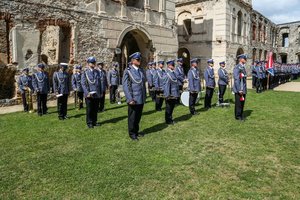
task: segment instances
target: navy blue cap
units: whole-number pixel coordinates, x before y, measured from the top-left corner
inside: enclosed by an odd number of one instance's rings
[[[179,58],[178,57],[177,62],[183,62],[183,58]]]
[[[41,69],[45,68],[45,65],[42,63],[40,63],[36,66],[39,68],[43,68]]]
[[[207,59],[207,63],[212,64],[214,64],[214,60],[213,59],[209,59],[208,61]]]
[[[220,65],[224,64],[225,66],[225,61],[223,61],[219,63]]]
[[[119,63],[118,62],[114,62],[116,63],[113,63],[113,67],[119,67]]]
[[[163,61],[158,61],[158,64],[160,64],[164,65],[165,62]]]
[[[155,62],[151,62],[153,63],[151,64],[156,66],[158,64]]]
[[[90,57],[87,59],[87,63],[96,63],[96,58],[94,57]]]
[[[96,64],[98,65],[104,65],[104,63],[105,62],[101,61]]]
[[[23,68],[22,71],[22,72],[27,71],[28,73],[29,69],[30,68],[25,67],[27,68]]]
[[[247,55],[243,54],[239,55],[238,54],[237,59],[243,59],[247,60]]]
[[[193,63],[197,63],[198,65],[198,59],[196,58],[194,58],[190,60],[191,65]]]
[[[148,66],[152,66],[153,62],[149,62],[148,65]]]
[[[174,66],[175,64],[175,60],[170,60],[166,62],[168,66],[169,65],[170,65]]]
[[[129,56],[130,59],[137,59],[137,60],[141,59],[141,53],[140,52],[136,52]]]
[[[80,65],[75,65],[75,67],[74,68],[78,70],[81,70],[82,68],[82,66]]]

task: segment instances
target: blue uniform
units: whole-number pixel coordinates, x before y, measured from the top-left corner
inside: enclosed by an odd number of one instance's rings
[[[228,77],[228,73],[225,69],[219,68],[218,73],[219,78],[218,83],[218,85],[228,85],[228,81],[229,81]]]
[[[245,67],[241,64],[237,64],[239,65],[236,65],[233,71],[233,75],[234,81],[233,91],[235,94],[235,118],[239,120],[242,120],[243,118],[243,113],[245,100],[247,92],[247,75]],[[241,91],[243,93],[238,93]]]
[[[147,80],[149,86],[152,87],[153,85],[153,73],[152,69],[148,69],[146,72],[146,76]]]
[[[201,91],[201,86],[199,74],[199,70],[196,68],[193,67],[189,70],[188,75],[188,81],[189,83],[188,88],[190,92],[195,92],[197,93]]]
[[[239,93],[240,90],[241,92],[242,90],[243,94],[247,94],[247,75],[245,67],[240,64],[236,65],[233,71],[234,84],[233,88],[233,92],[235,93]],[[240,74],[243,74],[244,77],[240,77]]]
[[[206,67],[208,68],[205,71],[204,76],[206,84],[206,87],[213,88],[214,88],[216,83],[215,82],[214,69],[210,67]]]
[[[47,104],[47,95],[50,89],[49,82],[48,74],[46,72],[42,71],[38,72],[33,75],[33,86],[34,90],[37,94],[37,112],[39,116],[42,116],[43,114],[47,114],[47,109],[48,111]]]
[[[102,89],[100,75],[98,70],[94,69],[88,68],[83,73],[81,77],[81,82],[83,89],[84,93],[84,97],[87,98],[90,91],[94,93],[92,96],[94,98],[99,99],[102,95]]]
[[[185,77],[184,71],[182,66],[181,65],[177,65],[175,69],[175,73],[179,82],[178,81],[179,86],[183,86],[184,81]]]
[[[77,94],[75,94],[79,100],[78,103],[79,103],[78,108],[79,109],[83,108],[83,90],[81,82],[81,78],[82,74],[77,72],[73,74],[71,79],[72,85],[73,90],[76,91]],[[75,99],[75,104],[77,103]]]
[[[67,72],[57,71],[59,72],[54,72],[53,77],[53,88],[55,93],[62,94],[69,94],[69,74]]]
[[[180,97],[179,88],[179,82],[180,82],[174,71],[168,70],[166,70],[166,76],[164,86],[164,97],[167,98],[178,98]]]
[[[32,81],[34,89],[37,93],[44,94],[48,94],[48,93],[50,89],[49,82],[48,73],[44,72],[38,72],[33,75],[33,81]]]
[[[167,71],[166,69],[166,76],[164,86],[164,95],[166,99],[166,105],[165,118],[165,122],[168,124],[174,124],[173,117],[172,118],[173,111],[175,107],[177,100],[178,99],[180,95],[179,88],[179,82],[180,82],[175,73],[173,70],[168,69]]]
[[[106,91],[108,87],[107,75],[105,70],[101,69],[98,69],[100,76],[101,83],[102,97],[101,95],[99,103],[99,107],[98,111],[101,112],[105,111],[104,110],[105,102],[105,97]]]
[[[29,87],[32,91],[32,93],[34,89],[32,83],[32,76],[28,75],[21,75],[18,80],[18,86],[19,90],[21,93],[22,95],[25,91],[26,87]]]
[[[189,106],[190,112],[193,116],[194,115],[196,114],[195,110],[195,106],[198,95],[198,94],[201,90],[201,85],[200,80],[199,71],[197,68],[193,67],[191,67],[188,73],[188,83],[189,81],[188,88],[190,93],[189,98]]]
[[[141,69],[136,70],[132,65],[129,65],[127,69],[125,71],[123,77],[123,89],[126,97],[127,103],[134,101],[136,105],[143,104],[145,103],[146,99],[146,89],[145,85],[146,79],[144,75],[143,70]]]
[[[156,90],[159,91],[163,91],[165,77],[166,73],[164,69],[157,69],[155,74],[154,75],[154,85]]]
[[[83,92],[83,89],[81,83],[81,78],[82,74],[80,73],[76,73],[72,75],[72,79],[71,83],[72,81],[72,86],[73,90],[79,92]]]
[[[67,106],[69,90],[69,76],[67,72],[60,71],[53,73],[53,84],[54,92],[60,94],[62,94],[63,95],[57,98],[58,116],[60,120],[68,119],[67,118]]]
[[[114,70],[109,70],[107,77],[108,81],[109,86],[110,85],[114,85],[118,86],[119,84],[119,72],[117,70],[113,69]]]

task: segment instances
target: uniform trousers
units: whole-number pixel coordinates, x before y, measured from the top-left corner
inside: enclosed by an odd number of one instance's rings
[[[211,108],[211,103],[213,95],[214,89],[215,88],[206,87],[205,103],[205,108]]]
[[[227,87],[227,85],[220,85],[219,83],[219,103],[223,103],[224,101],[224,95],[226,91]]]
[[[47,112],[47,94],[45,94],[37,93],[37,110],[38,115],[46,114]]]
[[[178,99],[166,99],[166,105],[165,118],[165,122],[168,123],[172,123],[173,121],[173,117],[172,117],[175,106],[178,101],[176,100]]]
[[[136,138],[138,136],[139,130],[139,125],[141,118],[144,105],[145,104],[139,104],[135,105],[128,105],[128,132],[130,137],[132,138]]]
[[[190,93],[189,98],[189,106],[190,112],[191,114],[195,114],[195,106],[198,95],[198,92],[190,92],[189,95]]]
[[[63,94],[63,96],[57,98],[57,102],[58,116],[59,118],[63,118],[66,117],[67,113],[67,106],[68,98],[68,94]]]
[[[244,106],[246,98],[246,95],[244,94],[242,95],[244,99],[244,101],[241,101],[241,95],[239,93],[235,93],[235,118],[237,119],[241,119],[243,118]]]
[[[95,126],[97,122],[98,115],[98,111],[99,103],[100,99],[98,98],[85,98],[86,104],[86,121],[87,125],[90,125]]]

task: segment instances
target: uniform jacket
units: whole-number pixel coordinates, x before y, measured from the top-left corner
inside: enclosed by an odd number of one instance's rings
[[[184,71],[182,66],[180,65],[178,65],[175,69],[175,73],[177,77],[177,79],[180,81],[178,83],[180,86],[183,85],[183,84],[185,77]]]
[[[148,84],[148,85],[152,87],[153,85],[153,78],[154,74],[152,69],[148,69],[146,72],[146,76]]]
[[[102,91],[102,93],[105,93],[108,87],[107,75],[105,70],[101,69],[102,70],[98,69],[100,76]]]
[[[178,78],[177,77],[175,72],[168,69],[167,71],[166,69],[166,75],[164,87],[164,95],[166,98],[170,97],[174,97],[178,98],[180,96],[179,87],[179,82],[180,82]]]
[[[257,76],[255,76],[259,79],[262,79],[263,77],[263,72],[261,68],[261,66],[256,66],[255,69]]]
[[[201,90],[201,85],[200,81],[199,70],[196,68],[192,67],[192,69],[191,67],[188,73],[188,79],[189,85],[188,83],[188,88],[190,92],[200,92]]]
[[[233,91],[235,93],[239,93],[239,91],[243,91],[244,94],[248,93],[247,92],[247,75],[245,67],[240,64],[239,64],[237,65],[236,65],[233,71],[234,82]],[[242,74],[245,76],[241,78],[240,74]]]
[[[154,75],[154,85],[156,90],[163,90],[164,86],[164,82],[166,73],[164,69],[160,70],[161,69],[157,69],[155,74]]]
[[[74,91],[75,91],[75,90],[79,92],[83,92],[83,89],[81,83],[81,78],[82,74],[80,73],[74,73],[72,76],[72,81],[71,79],[72,85],[72,87]]]
[[[215,82],[214,69],[210,67],[207,67],[207,68],[204,73],[205,83],[206,81],[206,87],[209,87],[214,88],[216,83]]]
[[[54,72],[53,77],[53,88],[55,93],[62,94],[69,94],[69,74],[67,72],[57,71],[59,72]]]
[[[94,98],[98,98],[102,97],[102,91],[101,80],[100,75],[98,70],[94,69],[88,68],[83,73],[81,77],[81,82],[83,89],[85,98],[88,96],[89,92],[97,92],[91,96]]]
[[[137,70],[131,65],[129,65],[127,69],[124,72],[122,83],[123,85],[123,89],[128,103],[134,100],[137,105],[139,105],[144,104],[146,100],[146,85],[145,87],[146,78],[144,74],[143,69],[139,69]]]
[[[108,84],[111,85],[119,85],[119,72],[116,70],[109,70],[107,77]]]
[[[38,72],[33,75],[33,82],[32,80],[34,90],[36,91],[34,92],[37,92],[41,94],[48,94],[49,90],[50,92],[49,77],[47,72],[41,72],[43,71],[39,72]]]
[[[228,76],[228,71],[227,73],[226,69],[219,68],[218,73],[219,78],[218,83],[220,85],[228,85],[228,79],[229,81]]]
[[[28,75],[26,75],[22,74],[24,75],[20,75],[18,81],[18,85],[19,91],[23,94],[25,92],[25,88],[28,87],[32,90],[33,93],[34,89],[32,83],[32,76]]]

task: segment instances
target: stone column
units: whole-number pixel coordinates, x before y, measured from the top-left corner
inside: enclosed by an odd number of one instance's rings
[[[160,20],[160,25],[163,26],[165,25],[165,0],[159,0],[159,6]]]
[[[98,0],[98,14],[106,14],[105,1],[106,0]]]
[[[126,5],[126,0],[120,0],[121,6],[121,16],[119,17],[123,18],[127,18],[127,12],[126,8],[127,10]]]
[[[150,23],[150,7],[149,0],[144,0],[144,4],[145,16],[145,23]]]

